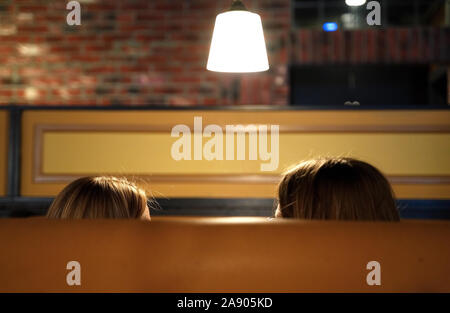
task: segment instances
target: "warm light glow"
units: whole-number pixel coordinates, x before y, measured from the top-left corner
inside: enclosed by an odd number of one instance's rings
[[[349,6],[358,6],[362,5],[366,3],[366,0],[345,0],[345,3]]]
[[[237,11],[231,11],[219,14],[216,19],[210,50],[207,69],[211,71],[222,72],[231,72],[238,73],[267,71],[269,67],[261,19],[259,15],[247,11],[239,10]]]
[[[38,98],[39,94],[36,88],[32,87],[27,87],[25,90],[25,98],[28,100],[34,100]]]

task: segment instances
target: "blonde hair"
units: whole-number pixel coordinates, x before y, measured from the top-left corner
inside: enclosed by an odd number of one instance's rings
[[[134,184],[123,178],[101,176],[97,177],[86,177],[80,178],[72,182],[61,191],[54,200],[49,209],[46,216],[49,218],[72,219],[95,218],[141,218],[146,215],[149,216],[145,191],[139,188]]]
[[[373,166],[365,162],[351,158],[318,158],[301,163],[285,175],[278,187],[278,196],[279,206],[276,212],[276,217],[286,217],[306,219],[362,220],[399,221],[399,216],[393,191],[388,181],[380,171]]]

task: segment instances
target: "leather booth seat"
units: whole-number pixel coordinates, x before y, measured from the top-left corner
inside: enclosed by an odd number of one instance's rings
[[[44,218],[14,219],[0,219],[0,292],[289,292],[450,292],[450,221],[403,221],[399,223],[299,221],[287,220],[270,220],[263,218],[194,218],[154,217],[151,222],[131,220],[48,220]],[[70,260],[80,262],[81,286],[69,286],[65,280],[70,271],[65,267]],[[365,279],[370,270],[365,267],[369,261],[378,261],[381,269],[381,285],[369,286]]]

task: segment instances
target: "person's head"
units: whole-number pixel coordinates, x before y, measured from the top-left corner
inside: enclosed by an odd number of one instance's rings
[[[293,169],[287,172],[278,186],[278,207],[275,213],[275,217],[281,217],[307,219],[395,221],[400,220],[393,191],[388,181],[378,169],[365,162],[350,158],[318,158],[301,163]]]
[[[49,218],[72,219],[93,218],[123,218],[150,219],[149,209],[147,205],[147,198],[145,192],[134,184],[123,178],[109,177],[100,177],[86,177],[80,178],[72,182],[61,191],[54,200],[49,209],[46,216]]]

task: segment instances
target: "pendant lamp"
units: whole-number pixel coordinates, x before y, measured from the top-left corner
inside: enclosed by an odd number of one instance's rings
[[[219,14],[216,18],[207,65],[207,69],[211,71],[234,73],[245,73],[267,71],[269,67],[267,54],[261,19],[259,15],[248,11],[241,0],[234,0],[229,10],[223,13]]]

